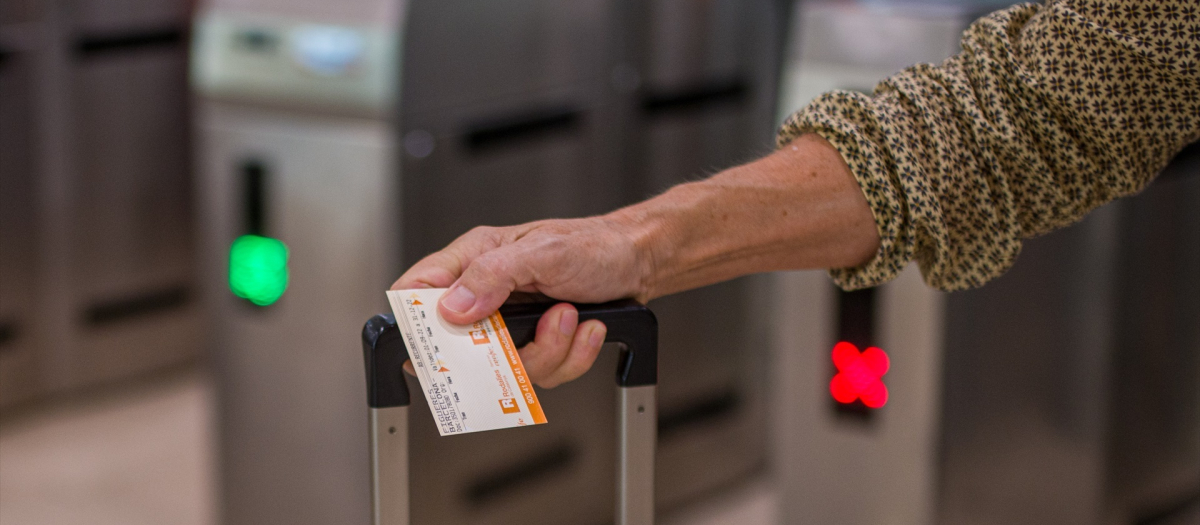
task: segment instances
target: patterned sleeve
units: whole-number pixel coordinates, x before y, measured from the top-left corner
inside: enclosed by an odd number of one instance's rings
[[[963,35],[962,51],[939,65],[915,65],[880,83],[872,95],[838,91],[825,94],[788,118],[777,136],[781,146],[804,133],[818,133],[837,148],[850,167],[870,204],[882,242],[875,257],[863,266],[830,271],[838,285],[848,289],[872,286],[893,278],[914,258],[929,285],[948,291],[976,287],[1002,274],[1014,263],[1023,240],[1075,222],[1103,203],[1141,190],[1181,149],[1200,138],[1200,4],[1194,0],[1049,0],[1043,5],[1025,4],[994,13],[974,23]]]

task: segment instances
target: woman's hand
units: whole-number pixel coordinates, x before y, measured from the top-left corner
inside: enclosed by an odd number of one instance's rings
[[[648,262],[636,246],[630,225],[614,217],[604,216],[580,219],[548,220],[508,227],[478,227],[461,236],[447,247],[426,257],[411,268],[393,284],[392,289],[449,288],[438,304],[439,313],[450,323],[467,324],[485,318],[499,308],[512,292],[537,292],[562,300],[591,303],[631,297],[646,301],[645,280],[649,273]],[[578,322],[578,312],[566,303],[550,308],[539,322],[534,341],[521,350],[522,359],[532,380],[540,386],[548,388],[577,378],[590,368],[597,356],[607,329],[600,321]]]

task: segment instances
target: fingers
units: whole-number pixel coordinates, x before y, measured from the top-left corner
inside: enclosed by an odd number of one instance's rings
[[[548,377],[564,361],[578,324],[578,313],[571,304],[561,303],[549,308],[539,321],[535,334],[535,340],[520,350],[522,361],[529,376],[536,384],[541,378]]]
[[[429,255],[420,261],[407,271],[392,285],[391,289],[396,290],[424,288],[442,288],[450,286],[458,277],[462,271],[461,257],[448,249]]]
[[[590,369],[599,355],[606,333],[606,326],[598,320],[590,320],[579,325],[570,348],[567,352],[566,357],[559,367],[547,377],[539,381],[535,380],[535,384],[544,388],[552,388],[561,384],[572,381],[580,377]]]
[[[591,367],[598,355],[606,333],[606,327],[599,321],[593,320],[578,324],[578,314],[574,307],[563,302],[548,310],[539,321],[534,341],[520,351],[527,372],[535,384],[544,388],[551,388],[578,378]]]
[[[497,310],[514,290],[533,283],[532,267],[537,265],[537,257],[517,245],[507,245],[479,255],[463,270],[462,274],[439,301],[439,313],[450,323],[467,324],[484,318]]]
[[[522,361],[531,380],[541,388],[552,388],[580,377],[592,367],[600,352],[607,330],[605,324],[595,319],[579,324],[578,313],[574,306],[567,303],[560,303],[549,309],[539,321],[534,341],[520,350]],[[403,368],[409,375],[416,375],[411,361],[404,361]]]
[[[489,227],[476,227],[459,237],[443,249],[425,257],[402,275],[393,285],[391,289],[436,288],[448,287],[457,280],[470,262],[481,254],[500,246],[505,238],[520,233],[522,227],[497,228]]]
[[[439,302],[439,312],[447,321],[457,324],[468,324],[484,318],[498,309],[513,291],[519,288],[528,288],[533,284],[532,261],[527,249],[510,244],[534,225],[532,224],[502,228],[478,227],[461,236],[444,249],[427,256],[407,271],[392,285],[392,289],[429,288],[451,288]]]

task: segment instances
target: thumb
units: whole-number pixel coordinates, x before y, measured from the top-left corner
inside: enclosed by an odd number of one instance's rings
[[[474,259],[459,278],[439,300],[438,309],[443,318],[452,323],[459,324],[468,324],[485,318],[497,310],[517,287],[531,284],[532,276],[527,269],[527,265],[517,264],[517,254],[512,250],[498,249]]]

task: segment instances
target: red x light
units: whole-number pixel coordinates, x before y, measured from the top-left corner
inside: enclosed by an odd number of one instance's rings
[[[832,359],[837,371],[830,384],[830,391],[834,399],[839,403],[848,404],[860,399],[868,408],[880,408],[888,402],[888,390],[882,379],[890,367],[890,361],[886,353],[877,347],[870,347],[860,353],[856,345],[843,341],[836,344],[832,351]]]

